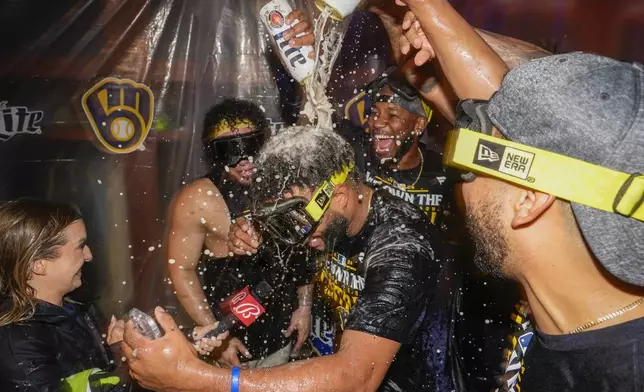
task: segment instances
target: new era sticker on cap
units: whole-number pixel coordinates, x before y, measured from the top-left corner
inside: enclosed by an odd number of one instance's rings
[[[518,149],[501,145],[487,140],[480,139],[478,143],[473,162],[478,165],[512,176],[525,180],[528,178],[535,155],[532,153]]]

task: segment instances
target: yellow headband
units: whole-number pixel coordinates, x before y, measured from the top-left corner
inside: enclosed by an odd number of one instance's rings
[[[213,128],[208,136],[208,141],[216,138],[222,134],[229,131],[242,128],[251,127],[255,125],[248,120],[244,119],[238,119],[231,123],[226,120],[221,121],[218,125]]]
[[[487,135],[467,129],[450,130],[443,157],[445,165],[462,170],[469,170],[491,176],[521,186],[553,195],[565,200],[644,221],[644,175],[637,173],[623,173],[563,155]]]
[[[342,170],[334,174],[330,179],[326,181],[317,189],[312,198],[305,208],[311,217],[317,222],[319,222],[322,216],[329,206],[331,198],[336,187],[345,182],[349,174],[354,168],[355,165],[352,164],[348,166],[343,166]]]

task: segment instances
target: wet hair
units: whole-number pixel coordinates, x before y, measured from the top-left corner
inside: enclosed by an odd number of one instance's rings
[[[59,247],[67,243],[67,239],[64,232],[66,228],[74,222],[82,219],[80,211],[76,206],[70,204],[56,203],[32,199],[25,198],[7,202],[0,205],[0,291],[3,300],[10,302],[10,307],[3,307],[0,317],[0,326],[24,320],[34,315],[36,300],[33,288],[27,285],[32,276],[32,267],[34,262],[38,260],[54,260],[60,256]]]
[[[281,197],[283,192],[293,186],[315,189],[346,166],[355,165],[355,154],[353,148],[339,135],[331,129],[317,129],[311,126],[292,126],[284,129],[267,141],[255,162],[258,169],[257,176],[251,187],[251,200],[254,205]],[[363,182],[364,177],[357,167],[350,172],[348,179],[357,184]]]
[[[222,101],[209,109],[205,116],[202,133],[202,140],[206,143],[209,136],[213,129],[219,125],[222,121],[233,123],[237,120],[242,119],[247,120],[254,124],[256,131],[262,131],[267,132],[269,128],[269,122],[261,108],[253,102],[231,98],[226,98]]]

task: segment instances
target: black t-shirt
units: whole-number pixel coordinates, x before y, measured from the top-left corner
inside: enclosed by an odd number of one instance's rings
[[[509,317],[514,305],[519,297],[514,284],[492,279],[482,279],[480,273],[465,268],[459,293],[458,310],[454,317],[456,324],[454,333],[455,345],[460,353],[458,367],[462,370],[460,378],[464,384],[459,388],[471,390],[491,390],[497,385],[496,376],[500,375],[500,365],[503,348],[508,335],[512,332],[512,323]],[[338,131],[354,148],[357,166],[365,173],[369,184],[417,206],[427,215],[431,223],[439,227],[454,250],[453,254],[460,263],[459,268],[471,265],[470,244],[460,216],[456,211],[453,195],[454,173],[448,174],[442,163],[442,156],[435,149],[427,148],[421,143],[420,147],[423,159],[418,167],[407,170],[395,171],[387,164],[380,164],[371,147],[371,135],[364,130],[346,121],[338,126]],[[330,351],[329,326],[324,324],[325,320],[322,309],[314,309],[315,319],[312,341],[319,352]]]
[[[370,135],[364,129],[355,127],[346,120],[339,126],[339,132],[354,148],[357,166],[365,173],[368,184],[387,190],[391,194],[419,207],[428,217],[433,224],[440,225],[443,221],[444,214],[452,209],[450,205],[453,184],[449,180],[442,164],[442,156],[435,151],[427,148],[421,143],[419,148],[422,156],[421,164],[414,168],[403,170],[393,170],[388,164],[381,164],[373,152],[369,141]]]
[[[606,328],[569,335],[547,335],[537,330],[527,351],[524,361],[525,371],[519,383],[520,390],[529,392],[548,391],[564,392],[569,391],[587,392],[640,391],[644,388],[644,317],[632,321]]]
[[[266,312],[247,328],[241,327],[232,334],[248,347],[253,360],[264,358],[287,345],[291,338],[286,338],[283,333],[289,326],[291,316],[297,305],[297,287],[311,282],[315,271],[314,261],[309,262],[309,256],[306,250],[277,248],[273,242],[266,240],[257,255],[232,257],[208,261],[204,266],[204,282],[211,307],[218,318],[222,316],[218,311],[218,305],[227,297],[246,286],[253,287],[265,279],[274,290],[272,297],[264,305]],[[205,177],[214,183],[226,201],[232,217],[240,216],[246,208],[247,198],[247,188],[227,179],[222,179],[220,172],[214,172]],[[241,361],[248,361],[242,357]]]
[[[359,331],[399,342],[401,347],[379,390],[384,391],[448,391],[453,389],[448,356],[452,314],[453,283],[458,280],[452,271],[453,261],[446,256],[447,246],[437,229],[428,223],[426,217],[417,208],[381,190],[374,193],[368,218],[362,230],[357,236],[343,238],[329,251],[317,282],[324,298],[328,302],[338,319],[339,328]]]

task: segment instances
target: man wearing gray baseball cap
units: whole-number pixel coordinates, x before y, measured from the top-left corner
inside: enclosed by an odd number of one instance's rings
[[[639,390],[644,383],[644,238],[644,150],[644,67],[590,54],[573,53],[536,59],[511,71],[445,0],[396,0],[409,6],[404,43],[408,54],[417,54],[417,65],[430,57],[439,63],[460,100],[456,130],[452,132],[445,152],[445,163],[461,171],[463,201],[469,230],[476,244],[476,263],[487,272],[518,281],[527,296],[538,329],[516,343],[526,356],[515,365],[521,371],[512,380],[505,380],[504,390],[547,391],[608,391]]]

